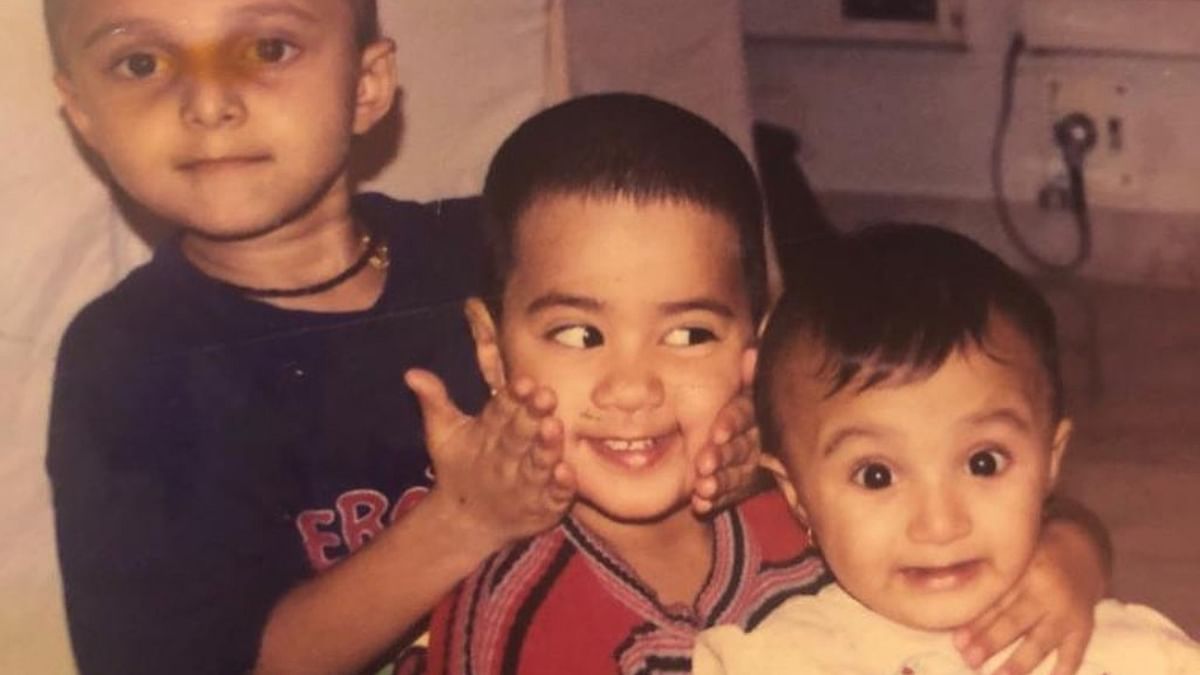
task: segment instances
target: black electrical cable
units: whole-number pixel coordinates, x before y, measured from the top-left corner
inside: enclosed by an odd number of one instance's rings
[[[1048,260],[1035,251],[1023,237],[1012,220],[1004,188],[1004,146],[1010,126],[1013,104],[1017,64],[1026,46],[1023,34],[1017,33],[1012,40],[1005,57],[1002,84],[1000,109],[993,140],[991,158],[991,175],[995,208],[1004,232],[1019,253],[1039,271],[1048,275],[1059,276],[1073,273],[1090,258],[1092,246],[1092,228],[1085,193],[1085,184],[1081,154],[1076,162],[1067,159],[1071,198],[1071,208],[1074,214],[1078,231],[1076,251],[1066,263],[1058,263]]]

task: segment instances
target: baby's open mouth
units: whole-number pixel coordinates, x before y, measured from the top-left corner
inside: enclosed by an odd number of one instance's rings
[[[964,585],[970,581],[981,571],[983,563],[981,559],[973,559],[942,566],[901,567],[901,573],[911,584],[926,590],[950,590]]]

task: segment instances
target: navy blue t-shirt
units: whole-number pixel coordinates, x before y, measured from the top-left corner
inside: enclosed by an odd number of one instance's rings
[[[56,373],[48,455],[69,624],[78,664],[83,673],[239,673],[252,668],[269,610],[288,589],[357,549],[428,489],[431,480],[417,401],[401,380],[406,369],[419,366],[439,373],[460,405],[475,410],[486,396],[461,308],[463,298],[474,289],[483,257],[475,200],[418,205],[365,194],[355,199],[356,218],[388,238],[391,259],[386,286],[376,305],[367,311],[332,314],[284,310],[245,298],[199,273],[183,257],[175,240],[160,246],[152,260],[84,309],[71,324],[62,343]]]

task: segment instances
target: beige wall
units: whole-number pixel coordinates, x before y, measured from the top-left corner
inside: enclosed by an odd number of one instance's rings
[[[1031,202],[1039,189],[1061,166],[1050,140],[1050,122],[1058,115],[1050,81],[1060,81],[1118,111],[1124,121],[1125,150],[1121,162],[1130,169],[1132,181],[1123,187],[1096,165],[1091,176],[1091,196],[1097,208],[1117,211],[1096,215],[1096,259],[1084,273],[1106,279],[1200,288],[1200,227],[1190,224],[1200,212],[1200,115],[1200,62],[1194,28],[1199,6],[1186,0],[965,0],[964,47],[929,48],[883,43],[800,40],[771,29],[797,7],[787,0],[743,0],[748,30],[747,54],[753,105],[758,116],[796,129],[803,141],[801,160],[816,188],[824,192],[899,195],[909,198],[899,208],[912,214],[913,198],[931,205],[915,213],[934,220],[955,219],[954,224],[1002,244],[990,207],[989,153],[999,108],[1002,64],[1011,33],[1022,27],[1050,50],[1028,54],[1022,59],[1016,83],[1016,103],[1006,155],[1005,184],[1012,200]],[[1063,215],[1034,212],[1021,215],[1034,240],[1044,238],[1049,251],[1069,248],[1073,225]],[[1074,8],[1058,14],[1059,25],[1028,22],[1048,5]],[[1119,51],[1077,51],[1074,47],[1091,46],[1088,34],[1102,45],[1120,35]],[[1107,91],[1119,84],[1127,90],[1121,98]],[[1164,36],[1163,26],[1188,26]]]
[[[688,108],[709,118],[731,136],[748,155],[752,150],[750,135],[750,113],[743,50],[739,0],[653,0],[606,0],[602,2],[574,2],[565,0],[565,33],[568,50],[568,84],[572,92],[585,93],[613,90],[629,90],[652,94]]]

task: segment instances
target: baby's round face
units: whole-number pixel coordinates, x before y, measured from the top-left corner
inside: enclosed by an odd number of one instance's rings
[[[909,626],[929,630],[950,629],[965,624],[995,602],[1020,578],[1033,554],[1039,536],[1041,507],[1052,485],[1071,424],[1051,419],[1045,378],[1031,344],[1002,318],[992,319],[983,351],[975,346],[954,353],[930,377],[881,384],[860,392],[853,383],[827,398],[828,381],[811,375],[818,364],[815,349],[793,348],[788,375],[779,379],[777,415],[782,422],[783,457],[822,551],[839,582],[861,602],[882,615]]]

